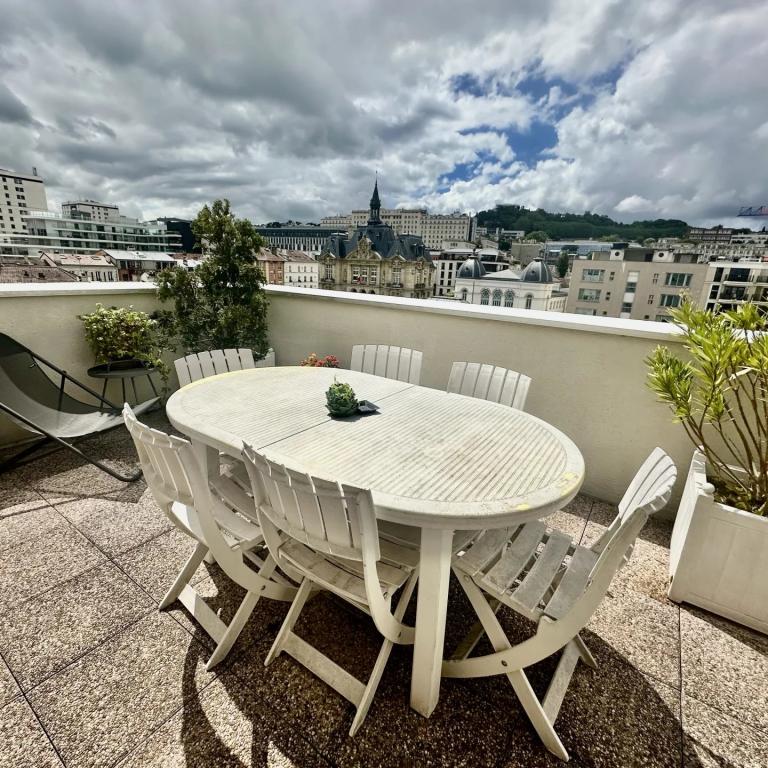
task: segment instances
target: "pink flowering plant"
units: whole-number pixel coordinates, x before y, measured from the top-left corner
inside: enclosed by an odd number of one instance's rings
[[[327,355],[323,357],[318,357],[318,355],[313,352],[306,358],[299,363],[300,366],[333,368],[340,368],[340,364],[338,358],[333,355]]]

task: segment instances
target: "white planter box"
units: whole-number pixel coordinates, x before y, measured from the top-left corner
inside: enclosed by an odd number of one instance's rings
[[[768,519],[716,502],[712,496],[713,488],[707,481],[705,457],[701,452],[695,451],[674,526],[670,549],[670,586],[668,594],[673,601],[690,603],[762,632],[768,634]]]

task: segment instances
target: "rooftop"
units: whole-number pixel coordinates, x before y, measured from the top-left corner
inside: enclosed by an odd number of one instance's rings
[[[428,720],[408,708],[409,650],[396,646],[366,723],[354,739],[346,736],[354,709],[285,655],[266,670],[262,662],[288,606],[261,600],[230,658],[212,673],[203,671],[212,643],[179,605],[159,613],[157,603],[192,549],[192,541],[171,526],[141,482],[125,486],[69,454],[59,453],[0,477],[0,584],[0,656],[0,765],[103,766],[193,765],[197,766],[442,765],[501,766],[560,765],[539,744],[506,681],[494,677],[473,681],[443,680],[439,706]],[[767,764],[768,638],[702,612],[670,603],[665,596],[670,523],[652,520],[642,533],[629,566],[621,572],[584,637],[598,661],[599,671],[578,667],[558,719],[558,730],[576,766],[759,766]],[[358,675],[370,669],[381,642],[371,623],[333,599],[320,595],[301,617],[299,632]],[[612,505],[582,494],[551,522],[584,543],[594,541],[616,512]],[[243,594],[215,566],[203,565],[195,576],[196,586],[228,620]],[[90,447],[117,466],[133,466],[135,458],[128,434],[120,430],[93,440]],[[447,647],[462,637],[472,623],[471,609],[457,587],[450,597]],[[510,637],[522,637],[531,628],[510,613],[502,616]],[[549,661],[531,669],[533,685],[540,688],[553,672]],[[168,430],[163,414],[151,417],[153,425]]]

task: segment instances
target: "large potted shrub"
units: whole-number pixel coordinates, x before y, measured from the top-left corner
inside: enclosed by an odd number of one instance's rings
[[[112,370],[144,367],[156,369],[165,380],[168,369],[162,358],[162,345],[157,322],[146,313],[130,307],[106,307],[97,303],[95,311],[79,316],[84,325],[86,340],[98,365],[108,365]]]
[[[734,311],[716,312],[700,309],[687,301],[671,315],[683,332],[686,360],[659,346],[649,359],[649,384],[662,402],[668,404],[694,444],[695,449],[677,515],[670,548],[670,599],[694,604],[768,634],[768,414],[768,321],[751,302]]]
[[[192,224],[192,229],[206,255],[201,265],[193,271],[178,269],[162,271],[158,277],[158,295],[161,302],[172,304],[172,308],[158,313],[163,329],[172,345],[183,348],[184,354],[205,350],[246,347],[252,349],[257,360],[264,358],[269,350],[267,338],[267,298],[262,286],[265,278],[255,257],[264,242],[248,219],[236,219],[227,200],[216,200],[211,206],[205,205]]]

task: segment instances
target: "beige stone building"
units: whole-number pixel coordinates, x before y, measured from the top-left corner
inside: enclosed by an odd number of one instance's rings
[[[22,174],[17,172],[0,168],[0,234],[21,234],[27,232],[27,224],[24,218],[31,210],[47,210],[47,199],[43,179],[36,175],[36,171],[31,175]]]
[[[642,247],[622,247],[608,251],[594,252],[586,259],[578,259],[573,262],[566,311],[577,314],[658,321],[669,320],[668,310],[680,305],[683,294],[687,293],[698,301],[702,294],[708,264],[699,263],[697,254],[679,253],[669,250],[658,250]]]
[[[376,183],[371,201],[367,222],[350,232],[334,234],[329,237],[318,259],[320,267],[320,287],[332,290],[422,298],[428,298],[432,292],[434,266],[429,251],[420,237],[410,235],[398,234],[392,226],[382,221],[378,188]]]

